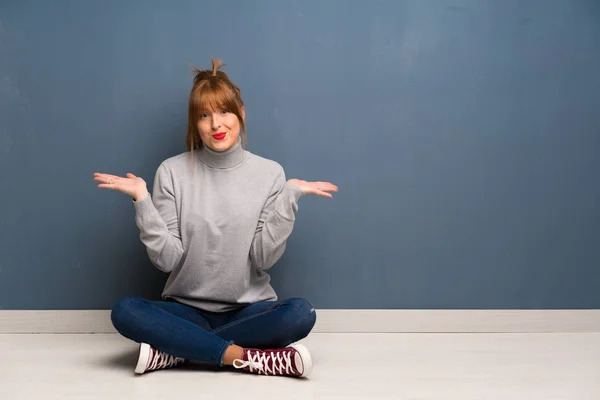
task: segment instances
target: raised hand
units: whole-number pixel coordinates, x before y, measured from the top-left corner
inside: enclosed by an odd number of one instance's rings
[[[133,197],[135,201],[143,200],[148,193],[146,183],[142,178],[138,177],[131,173],[127,173],[125,178],[113,175],[100,173],[94,173],[94,180],[100,182],[97,188],[105,188],[122,192]]]
[[[304,180],[294,179],[289,179],[288,182],[294,184],[302,189],[305,194],[316,194],[316,195],[330,198],[334,198],[329,192],[338,192],[338,187],[330,182],[308,182]]]

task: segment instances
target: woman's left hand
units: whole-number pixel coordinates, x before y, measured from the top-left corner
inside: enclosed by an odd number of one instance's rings
[[[321,196],[332,198],[334,197],[328,192],[338,192],[338,187],[330,182],[308,182],[304,180],[294,179],[289,179],[288,182],[294,184],[299,187],[303,190],[304,194],[315,194]]]

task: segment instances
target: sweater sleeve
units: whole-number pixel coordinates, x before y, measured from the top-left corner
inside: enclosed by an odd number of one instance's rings
[[[270,195],[263,208],[252,243],[250,255],[253,266],[259,270],[265,270],[271,268],[280,258],[284,252],[286,247],[286,241],[292,232],[296,214],[298,209],[298,200],[303,195],[303,191],[298,186],[287,182],[282,169],[274,184]]]
[[[151,261],[159,270],[169,273],[179,264],[183,254],[183,250],[175,201],[172,176],[165,166],[161,164],[156,173],[153,188],[153,193],[140,201],[133,201],[136,212],[136,224],[140,231],[140,237],[146,248]]]

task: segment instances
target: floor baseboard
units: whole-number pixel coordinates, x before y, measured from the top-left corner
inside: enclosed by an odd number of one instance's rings
[[[600,332],[600,310],[595,309],[591,310],[356,310],[336,309],[334,310],[317,310],[317,321],[313,332],[318,333],[415,333],[419,332],[442,333],[526,333],[581,332]],[[112,333],[116,332],[111,323],[109,310],[0,310],[0,333]]]

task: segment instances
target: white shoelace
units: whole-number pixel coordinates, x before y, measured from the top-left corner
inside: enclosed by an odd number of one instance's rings
[[[273,352],[253,351],[249,350],[247,353],[248,361],[244,361],[240,359],[234,360],[233,366],[239,369],[249,367],[250,372],[254,372],[255,369],[261,373],[268,375],[284,374],[289,374],[293,373],[291,356],[293,352],[292,351],[278,352]],[[269,357],[271,359],[272,370],[268,366]]]
[[[152,350],[154,353],[152,356],[152,360],[150,364],[146,370],[151,370],[167,368],[174,366],[184,361],[184,359],[169,355],[153,348]]]

